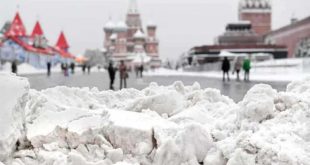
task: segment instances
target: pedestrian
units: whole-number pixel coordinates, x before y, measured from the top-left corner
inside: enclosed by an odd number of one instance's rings
[[[67,63],[65,63],[64,66],[64,76],[67,77],[69,76],[69,70],[68,72],[69,67]]]
[[[250,76],[251,62],[249,58],[246,58],[243,63],[243,68],[245,73],[244,76],[244,81],[250,81]]]
[[[240,81],[240,72],[242,65],[242,64],[241,60],[237,57],[236,64],[235,62],[234,68],[234,72],[236,72],[237,77],[237,81]]]
[[[91,71],[91,66],[90,63],[87,67],[88,73],[89,75]]]
[[[124,85],[124,88],[128,88],[127,87],[126,79],[128,78],[127,68],[123,60],[122,60],[119,67],[120,79],[120,89],[122,89]]]
[[[230,82],[229,73],[230,67],[230,63],[227,57],[224,57],[224,59],[222,63],[223,78],[223,81],[225,81],[225,75],[227,75],[228,82],[229,80]]]
[[[47,76],[49,77],[51,74],[51,62],[47,62]]]
[[[135,66],[134,69],[135,69],[136,77],[137,79],[139,76],[139,66]]]
[[[83,64],[82,67],[82,71],[84,75],[86,71],[86,64]]]
[[[140,71],[140,77],[143,78],[143,75],[144,67],[142,63],[139,69]]]
[[[110,89],[113,90],[114,90],[114,84],[116,69],[114,67],[112,62],[110,62],[109,65],[108,70],[110,81]]]
[[[75,63],[73,61],[70,65],[72,75],[73,74],[75,73]]]
[[[17,64],[15,60],[11,63],[11,67],[12,73],[18,74],[17,73]]]
[[[61,71],[64,72],[65,70],[65,64],[63,63],[62,62],[60,68],[61,66]]]

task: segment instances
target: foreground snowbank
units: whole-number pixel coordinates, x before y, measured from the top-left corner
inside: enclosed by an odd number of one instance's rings
[[[15,118],[9,122],[1,114],[1,123],[10,123],[2,126],[1,130],[14,133],[11,137],[16,137],[8,139],[2,134],[0,143],[9,146],[1,160],[6,164],[66,164],[105,165],[116,164],[195,165],[201,163],[208,165],[277,164],[285,165],[298,164],[308,165],[310,161],[310,80],[291,83],[288,87],[286,92],[278,92],[267,85],[257,85],[251,89],[240,103],[236,103],[228,97],[221,95],[220,91],[213,89],[201,89],[198,83],[185,87],[180,81],[168,87],[160,86],[153,83],[147,88],[141,91],[130,89],[115,92],[109,91],[98,91],[98,89],[57,87],[41,91],[28,90],[28,82],[12,75],[1,74],[0,78],[7,81],[1,81],[0,90],[6,90],[16,96],[11,98],[1,97],[1,103],[11,102],[3,115],[14,114]],[[23,100],[26,104],[24,108]],[[14,113],[17,109],[19,113]]]
[[[16,147],[16,143],[24,134],[24,129],[23,127],[25,116],[24,112],[25,104],[27,100],[27,96],[29,88],[29,84],[26,79],[17,77],[9,74],[0,74],[0,103],[1,107],[0,114],[1,119],[0,122],[0,161],[5,159],[14,151]]]

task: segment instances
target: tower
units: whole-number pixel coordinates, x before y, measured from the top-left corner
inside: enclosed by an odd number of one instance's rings
[[[250,21],[254,32],[255,32],[259,35],[264,35],[271,31],[271,24],[272,8],[270,0],[241,0],[239,6],[239,20],[242,21]]]
[[[118,22],[115,28],[115,32],[117,35],[117,37],[115,43],[115,54],[119,56],[126,56],[127,54],[127,26],[123,21],[119,21],[121,22]]]
[[[109,17],[109,21],[105,24],[104,29],[105,34],[104,45],[104,46],[107,50],[108,48],[111,44],[111,40],[110,39],[114,31],[115,25],[112,21],[111,17],[110,19]]]
[[[60,35],[56,44],[56,46],[57,48],[66,52],[68,51],[69,47],[69,45],[63,31],[61,31]]]
[[[146,52],[151,56],[158,56],[158,41],[156,35],[157,26],[155,24],[151,23],[150,22],[147,26],[147,35],[148,35],[146,43]]]
[[[132,39],[134,35],[139,29],[142,30],[142,22],[140,17],[140,13],[139,13],[137,4],[136,0],[130,0],[130,2],[126,18],[126,23],[128,27],[128,35],[129,39]]]
[[[8,37],[22,37],[26,36],[26,30],[22,20],[19,14],[19,12],[17,12],[12,23],[11,24],[9,29],[5,32],[5,36]]]
[[[47,42],[48,42],[44,35],[44,33],[42,29],[39,21],[37,21],[31,35],[31,39],[33,40],[33,46],[37,48],[46,48],[48,47]]]
[[[140,53],[145,52],[145,50],[144,46],[146,37],[144,33],[140,30],[139,30],[134,34],[133,39],[134,37],[134,53]]]

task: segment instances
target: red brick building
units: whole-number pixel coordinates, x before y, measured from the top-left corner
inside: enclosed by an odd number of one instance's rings
[[[257,34],[261,36],[266,34],[271,31],[272,15],[272,8],[271,4],[269,0],[241,0],[240,4],[239,5],[239,20],[242,21],[250,21],[252,26],[253,31]]]
[[[265,41],[267,44],[271,44],[276,45],[274,44],[280,45],[284,45],[287,47],[288,51],[288,57],[292,57],[291,58],[296,56],[297,50],[302,41],[309,39],[310,39],[310,17],[308,17],[304,19],[299,21],[293,21],[291,24],[281,28],[277,30],[275,30],[269,33],[265,36]]]

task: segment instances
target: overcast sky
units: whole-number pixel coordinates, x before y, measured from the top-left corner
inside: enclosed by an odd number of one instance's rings
[[[129,0],[0,0],[0,22],[1,26],[8,20],[12,20],[18,7],[25,25],[28,33],[31,33],[36,20],[39,19],[50,44],[54,45],[61,30],[63,29],[71,46],[71,51],[76,54],[82,54],[86,48],[102,48],[104,35],[103,31],[103,27],[110,15],[115,21],[124,20],[128,7]],[[218,35],[224,32],[226,23],[231,22],[236,22],[238,18],[237,10],[238,10],[238,0],[137,0],[144,25],[150,20],[158,25],[158,37],[160,40],[160,51],[162,59],[168,58],[173,59],[177,57],[183,52],[196,45],[211,44]],[[289,24],[292,15],[300,19],[310,16],[310,0],[272,0],[273,8],[273,29]]]

